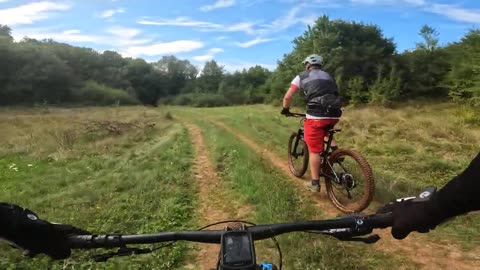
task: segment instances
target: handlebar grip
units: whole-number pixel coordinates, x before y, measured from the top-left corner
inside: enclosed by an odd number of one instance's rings
[[[368,216],[368,217],[367,221],[371,228],[385,228],[393,226],[393,217],[392,213],[388,213],[384,214],[377,214]]]

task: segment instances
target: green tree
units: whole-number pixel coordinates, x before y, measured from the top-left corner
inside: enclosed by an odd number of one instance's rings
[[[293,51],[285,56],[278,66],[274,76],[277,80],[271,80],[269,99],[280,99],[291,80],[304,69],[301,63],[306,56],[313,53],[318,53],[324,57],[324,69],[336,78],[337,83],[343,95],[354,93],[361,96],[368,96],[368,86],[377,80],[377,70],[378,66],[389,62],[395,53],[395,45],[392,39],[384,37],[378,26],[340,20],[331,20],[325,15],[316,20],[315,26],[310,27],[299,37],[295,38]],[[348,89],[354,85],[355,89]],[[363,83],[359,83],[360,77]]]
[[[177,95],[187,86],[188,82],[193,80],[197,77],[198,73],[198,69],[187,60],[181,60],[172,55],[170,56],[164,56],[159,60],[153,64],[153,68],[165,75],[167,79],[165,87],[167,89],[166,93],[169,95]]]
[[[17,64],[6,85],[4,91],[9,98],[7,103],[31,103],[38,102],[59,103],[71,100],[71,92],[75,82],[72,71],[68,66],[55,55],[47,51],[38,49],[30,44],[24,44],[18,50],[16,60]]]
[[[467,101],[476,106],[480,106],[480,29],[472,29],[466,36],[462,38],[460,42],[449,45],[446,50],[450,58],[451,70],[446,78],[446,82],[450,87],[449,95],[456,101]]]
[[[219,65],[214,59],[210,61],[206,62],[203,68],[200,76],[197,81],[198,82],[200,91],[204,93],[217,93],[219,89],[220,82],[222,81],[225,71],[223,66]]]
[[[450,68],[448,56],[444,50],[438,47],[438,34],[435,29],[434,29],[426,25],[422,27],[419,33],[424,40],[423,42],[417,44],[417,48],[412,52],[406,52],[403,54],[404,60],[407,64],[408,71],[407,82],[407,89],[406,93],[412,97],[421,96],[439,97],[446,96],[448,91],[443,85],[443,81]]]
[[[141,59],[134,59],[129,62],[128,67],[128,78],[129,78],[136,95],[136,96],[142,103],[154,106],[156,106],[159,98],[165,95],[164,82],[165,84],[165,76],[159,71],[154,70],[152,66],[148,64],[145,60]]]
[[[420,49],[428,51],[432,51],[438,48],[438,44],[439,40],[438,38],[439,34],[436,30],[428,25],[424,25],[420,30],[419,35],[423,38],[423,42],[417,43],[417,48]]]

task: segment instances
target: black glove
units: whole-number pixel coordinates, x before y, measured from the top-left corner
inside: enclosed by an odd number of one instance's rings
[[[26,250],[28,256],[32,257],[38,254],[43,253],[55,259],[64,259],[70,256],[71,251],[66,238],[70,235],[90,235],[90,232],[65,224],[55,224],[41,219],[33,212],[27,209],[24,209],[16,205],[4,203],[0,203],[0,237],[5,239]]]
[[[289,111],[289,108],[283,108],[281,112],[282,115],[288,116],[292,113]]]
[[[431,199],[436,190],[435,187],[429,187],[417,197],[402,198],[388,204],[377,211],[377,213],[392,213],[393,217],[393,224],[391,232],[393,237],[397,239],[404,239],[410,232],[415,231],[422,233],[428,232],[436,227],[440,223],[442,219],[439,214],[439,211],[435,208],[434,203]]]

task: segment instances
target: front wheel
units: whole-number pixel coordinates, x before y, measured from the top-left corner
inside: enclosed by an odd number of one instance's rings
[[[298,133],[293,132],[289,138],[288,147],[288,162],[291,173],[297,177],[301,178],[305,173],[308,167],[309,157],[308,147],[303,139],[298,137]]]
[[[360,212],[368,207],[373,198],[375,190],[375,185],[372,170],[365,158],[359,152],[343,149],[338,149],[330,155],[324,171],[326,175],[325,179],[325,183],[328,195],[333,204],[342,211],[347,213]]]

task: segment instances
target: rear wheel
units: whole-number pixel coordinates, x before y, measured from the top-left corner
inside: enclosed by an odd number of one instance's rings
[[[300,178],[304,175],[308,167],[309,157],[308,147],[307,146],[303,139],[299,139],[297,146],[295,148],[295,143],[297,139],[298,134],[294,131],[289,138],[288,147],[288,160],[289,168],[293,175]]]
[[[340,149],[333,152],[329,157],[329,161],[324,169],[325,174],[329,176],[325,178],[325,182],[328,195],[333,204],[342,211],[347,213],[360,212],[368,207],[374,195],[375,189],[375,185],[372,171],[370,166],[364,157],[359,152],[348,150]]]

